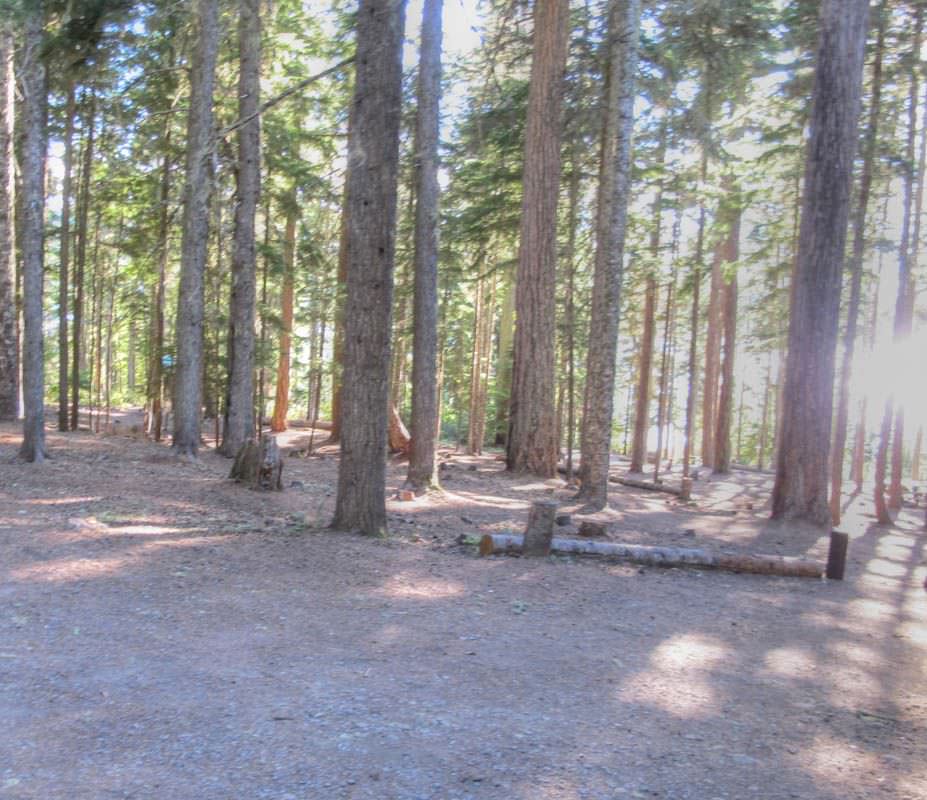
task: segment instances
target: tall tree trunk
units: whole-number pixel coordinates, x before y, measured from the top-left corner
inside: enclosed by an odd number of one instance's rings
[[[637,390],[634,430],[629,471],[634,472],[644,472],[647,459],[647,441],[650,424],[649,406],[650,402],[652,365],[656,322],[657,286],[655,277],[651,274],[647,276],[646,282],[644,306],[644,315]]]
[[[846,327],[843,338],[843,349],[831,464],[831,485],[830,508],[833,525],[839,525],[841,517],[842,485],[849,412],[850,381],[856,341],[866,241],[866,221],[874,168],[879,120],[881,109],[882,63],[885,43],[886,3],[882,0],[877,10],[877,35],[875,55],[873,64],[868,122],[862,153],[863,161],[857,203],[852,222],[854,235],[850,262],[851,282]]]
[[[913,237],[911,232],[914,185],[916,180],[919,186],[923,184],[924,158],[920,162],[920,169],[915,164],[915,146],[917,131],[917,109],[919,97],[919,71],[922,67],[920,57],[924,15],[924,3],[916,3],[916,9],[914,38],[912,43],[908,107],[908,132],[905,156],[904,193],[902,231],[899,253],[899,274],[894,326],[894,343],[899,343],[909,338],[911,334],[915,291],[915,269],[916,255],[919,248],[919,228]],[[894,430],[892,440],[891,473],[888,504],[891,509],[900,510],[903,497],[902,481],[904,448],[905,408],[903,399],[899,398],[895,406]],[[921,210],[919,202],[915,214],[919,221]],[[919,189],[919,200],[922,200],[923,190]]]
[[[261,37],[260,0],[239,0],[239,118],[250,120],[237,130],[238,157],[234,244],[232,260],[232,282],[230,306],[230,352],[226,420],[221,451],[226,456],[235,456],[243,444],[254,437],[254,330],[256,291],[256,264],[255,219],[261,191],[260,157],[261,133],[259,110],[260,96]]]
[[[342,379],[341,418],[342,454],[340,460],[335,514],[332,526],[340,530],[358,530],[369,535],[386,535],[385,478],[389,389],[390,337],[395,243],[399,131],[402,100],[402,51],[405,4],[400,0],[361,0],[357,21],[356,80],[351,112],[347,197],[348,223],[347,290],[344,313],[344,367]]]
[[[23,400],[25,417],[23,440],[19,453],[25,461],[40,462],[45,459],[43,293],[44,251],[45,166],[47,144],[47,107],[46,70],[43,59],[45,13],[44,2],[36,0],[26,12],[21,81],[24,137],[22,151],[22,171],[23,219],[21,241],[23,265]]]
[[[496,411],[494,443],[498,446],[505,446],[508,435],[510,399],[515,322],[515,281],[510,277],[503,278],[505,286],[501,305],[496,367],[496,384],[495,389]]]
[[[734,365],[736,350],[737,289],[736,271],[728,280],[722,279],[720,310],[721,334],[723,341],[723,359],[720,364],[721,386],[717,396],[716,415],[714,426],[715,438],[711,454],[714,471],[725,474],[730,472],[731,458],[731,429],[733,405]],[[735,264],[739,258],[739,244],[742,212],[738,188],[730,179],[725,179],[725,188],[731,197],[729,206],[725,210],[726,221],[729,227],[719,253],[722,264]]]
[[[191,93],[187,129],[186,173],[182,234],[180,282],[176,323],[177,355],[174,384],[172,448],[175,454],[195,457],[200,444],[201,422],[204,296],[204,277],[207,253],[209,200],[212,186],[213,116],[213,98],[219,34],[218,15],[218,0],[196,0],[197,41],[191,76]]]
[[[342,426],[341,420],[344,351],[345,299],[348,270],[348,242],[349,234],[347,189],[345,188],[340,230],[337,276],[337,292],[335,300],[332,370],[332,400],[331,405],[332,427],[327,444],[340,443]],[[346,187],[349,180],[349,172],[345,176]],[[347,138],[352,138],[350,129]],[[350,170],[350,162],[345,169]]]
[[[164,377],[163,368],[165,321],[164,317],[165,305],[166,277],[169,248],[169,211],[171,164],[170,152],[170,117],[165,127],[164,146],[165,150],[161,166],[161,176],[159,193],[158,226],[158,270],[156,282],[152,317],[151,350],[149,369],[150,434],[156,442],[160,442],[162,437],[163,417],[162,396],[164,392]]]
[[[80,386],[81,380],[84,301],[84,278],[86,266],[86,258],[91,182],[94,152],[96,104],[95,90],[91,87],[89,91],[89,102],[84,122],[85,134],[80,181],[77,226],[77,237],[75,259],[75,295],[73,313],[70,429],[77,430],[79,425]]]
[[[716,426],[718,410],[718,385],[721,355],[722,304],[723,280],[722,275],[723,243],[719,243],[716,248],[712,264],[707,314],[707,326],[704,359],[705,363],[703,382],[702,433],[701,457],[703,464],[713,468],[715,460]]]
[[[406,486],[417,493],[439,487],[436,463],[438,390],[437,379],[438,255],[438,201],[439,197],[438,166],[440,82],[441,76],[442,0],[424,0],[417,98],[416,136],[416,193],[414,266],[415,272],[412,389],[411,445]]]
[[[579,473],[580,495],[592,508],[606,506],[614,408],[615,367],[619,326],[628,197],[631,180],[631,155],[640,9],[640,0],[612,0],[609,4],[608,53],[605,102],[603,110],[599,184],[596,217],[596,245],[589,341],[580,443],[581,459]]]
[[[772,355],[770,351],[764,382],[763,396],[761,418],[758,439],[757,468],[761,470],[764,468],[767,447],[768,443],[769,419],[769,401],[771,388]]]
[[[289,400],[290,374],[290,357],[294,310],[294,284],[297,229],[297,214],[296,199],[294,196],[292,204],[287,213],[284,243],[284,273],[281,306],[281,327],[276,382],[274,409],[271,422],[271,431],[282,432],[286,430],[286,424]]]
[[[495,280],[493,276],[482,276],[477,283],[477,293],[474,320],[473,353],[471,361],[471,375],[468,444],[468,452],[475,455],[481,454],[486,430],[487,393],[491,352],[494,311]]]
[[[534,9],[533,51],[526,126],[519,256],[516,283],[516,326],[514,347],[510,433],[507,443],[507,468],[514,472],[528,472],[547,478],[556,476],[557,462],[556,415],[554,392],[555,352],[556,229],[560,171],[560,138],[563,83],[569,39],[569,0],[537,0]]]
[[[76,102],[75,81],[73,76],[68,76],[65,117],[65,124],[61,222],[60,231],[58,301],[58,430],[64,432],[69,429],[69,405],[68,401],[69,387],[68,340],[69,316],[69,290],[71,239],[70,227],[72,183],[74,126],[76,114]]]
[[[879,442],[876,454],[874,483],[874,503],[877,522],[881,525],[892,525],[892,520],[885,496],[886,481],[889,453],[889,444],[891,433],[891,427],[893,415],[893,398],[890,394],[885,403],[880,430]]]
[[[15,104],[14,41],[9,22],[0,23],[0,420],[15,420],[19,413],[19,357],[18,312],[16,301],[17,270],[14,247],[15,241],[14,229],[15,211],[14,110]]]
[[[670,343],[673,314],[673,307],[675,296],[676,270],[674,265],[671,281],[667,285],[663,337],[661,348],[660,381],[658,390],[657,413],[657,443],[653,474],[655,483],[659,483],[664,441],[664,428],[666,419],[667,401],[668,390],[671,380],[669,373],[670,349]]]
[[[695,427],[695,410],[698,390],[696,377],[697,371],[697,353],[700,289],[704,252],[704,240],[706,224],[706,211],[704,199],[700,203],[695,256],[693,261],[692,280],[692,298],[690,318],[690,333],[688,362],[688,377],[685,430],[682,472],[684,487],[689,477]],[[708,148],[703,144],[701,156],[700,175],[700,186],[705,187],[708,164]]]
[[[829,525],[828,474],[835,358],[839,317],[840,294],[860,100],[869,0],[822,0],[820,15],[820,38],[816,64],[798,251],[792,296],[782,429],[773,494],[773,517],[781,519],[803,518],[820,525]]]
[[[575,337],[575,294],[577,237],[579,225],[581,182],[582,173],[579,161],[579,139],[575,136],[571,148],[571,163],[569,187],[568,238],[564,259],[566,263],[566,290],[563,325],[565,340],[563,344],[566,382],[565,391],[566,421],[566,438],[565,479],[569,484],[573,484],[574,472],[573,452],[575,441],[575,388],[576,384],[575,375],[576,346]]]
[[[734,369],[736,346],[737,292],[737,279],[736,274],[722,287],[723,357],[721,368],[721,385],[718,400],[716,427],[716,439],[714,447],[714,472],[721,474],[730,473],[731,461],[731,429],[733,405]]]

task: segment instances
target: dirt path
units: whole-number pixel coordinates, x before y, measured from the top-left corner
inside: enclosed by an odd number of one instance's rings
[[[548,495],[569,500],[561,486],[505,477],[494,459],[452,458],[442,499],[391,504],[392,539],[382,542],[317,529],[332,511],[336,457],[287,458],[282,495],[255,494],[224,481],[229,462],[207,452],[199,465],[174,463],[164,447],[123,438],[49,434],[56,459],[37,468],[13,462],[19,430],[0,425],[0,798],[315,799],[355,798],[571,800],[578,798],[815,799],[927,797],[927,611],[925,539],[912,518],[885,532],[855,518],[848,582],[839,584],[555,559],[538,563],[509,558],[479,559],[457,536],[522,526],[529,500]],[[764,522],[765,476],[738,472],[732,480],[698,486],[695,509],[643,492],[617,490],[605,518],[617,539],[653,542],[683,539],[716,548],[821,555],[818,533]]]

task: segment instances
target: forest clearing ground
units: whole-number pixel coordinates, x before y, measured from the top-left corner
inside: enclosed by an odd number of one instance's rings
[[[508,477],[495,457],[452,456],[442,475],[446,493],[410,502],[389,501],[392,538],[381,542],[324,530],[334,504],[337,455],[286,458],[283,493],[255,493],[225,480],[231,462],[208,450],[196,464],[174,460],[166,446],[126,438],[48,432],[53,459],[39,467],[16,462],[20,427],[3,424],[0,438],[0,798],[513,798],[520,800],[595,798],[922,798],[927,796],[927,571],[921,518],[906,513],[894,529],[877,530],[851,506],[848,581],[840,583],[634,566],[561,558],[535,562],[512,558],[480,559],[456,538],[523,527],[530,500],[553,495],[570,511],[569,491],[559,483]],[[724,480],[696,482],[694,508],[667,496],[613,485],[611,507],[597,515],[617,540],[824,557],[826,542],[817,531],[766,522],[769,475],[738,471]],[[280,439],[283,446],[301,448],[308,434],[299,430]],[[388,479],[392,491],[404,480],[405,464],[393,464]]]

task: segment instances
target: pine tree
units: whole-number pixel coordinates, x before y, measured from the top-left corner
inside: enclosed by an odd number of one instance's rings
[[[859,115],[868,0],[823,0],[820,10],[820,37],[815,72],[811,119],[811,137],[808,145],[798,251],[792,296],[782,427],[773,495],[773,518],[802,518],[823,526],[831,522],[827,493],[835,357],[844,248],[846,239],[853,160]]]

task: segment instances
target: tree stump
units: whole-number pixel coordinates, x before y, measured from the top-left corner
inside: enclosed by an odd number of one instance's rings
[[[249,441],[243,445],[236,456],[229,478],[248,484],[252,490],[282,490],[282,475],[283,463],[275,437],[266,437],[259,442]]]
[[[550,551],[557,508],[557,502],[550,500],[534,501],[531,509],[527,526],[524,534],[523,555],[530,557],[545,557],[549,555]]]

